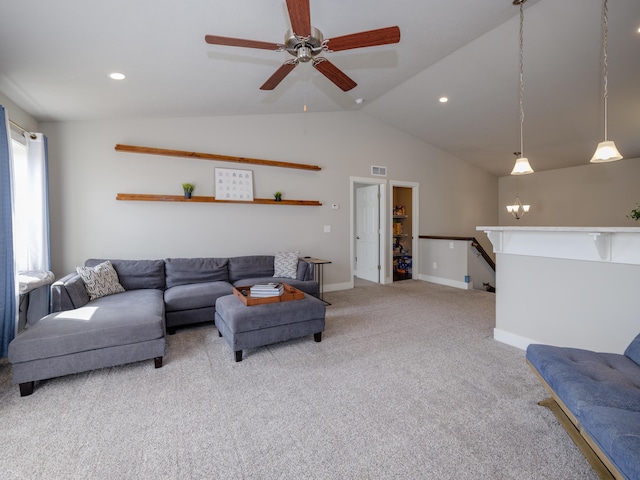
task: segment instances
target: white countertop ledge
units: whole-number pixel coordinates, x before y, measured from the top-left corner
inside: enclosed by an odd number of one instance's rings
[[[493,246],[493,251],[497,254],[523,255],[576,260],[640,265],[640,227],[547,227],[477,226],[476,230],[485,232]]]

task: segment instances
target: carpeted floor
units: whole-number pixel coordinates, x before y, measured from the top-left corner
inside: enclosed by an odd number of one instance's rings
[[[32,396],[23,398],[10,381],[10,364],[0,359],[0,478],[7,479],[443,479],[594,479],[598,478],[550,411],[536,404],[548,395],[525,363],[524,352],[492,340],[496,295],[482,291],[467,291],[411,280],[384,286],[358,281],[354,290],[327,293],[327,321],[322,343],[314,343],[312,336],[245,352],[244,361],[235,364],[232,352],[212,324],[183,329],[169,338],[164,368],[154,370],[152,360],[40,382]]]

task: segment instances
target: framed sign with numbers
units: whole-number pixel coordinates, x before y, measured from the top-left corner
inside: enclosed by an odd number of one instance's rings
[[[246,170],[219,168],[215,168],[215,196],[217,200],[254,201],[253,190],[253,172],[250,170]]]

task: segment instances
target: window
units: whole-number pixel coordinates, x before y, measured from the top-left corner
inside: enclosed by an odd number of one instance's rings
[[[14,243],[14,254],[17,270],[28,270],[28,247],[29,243],[28,226],[29,192],[27,170],[27,146],[13,139],[11,140],[12,150],[12,183],[13,187],[14,217],[13,231]]]

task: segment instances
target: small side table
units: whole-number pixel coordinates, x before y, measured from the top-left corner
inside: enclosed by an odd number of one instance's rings
[[[325,264],[331,264],[332,262],[328,260],[321,259],[310,257],[304,257],[304,260],[314,264],[314,281],[318,282],[319,288],[319,294],[318,298],[323,301],[327,305],[331,305],[329,302],[325,301],[323,297],[324,289],[323,268]]]

